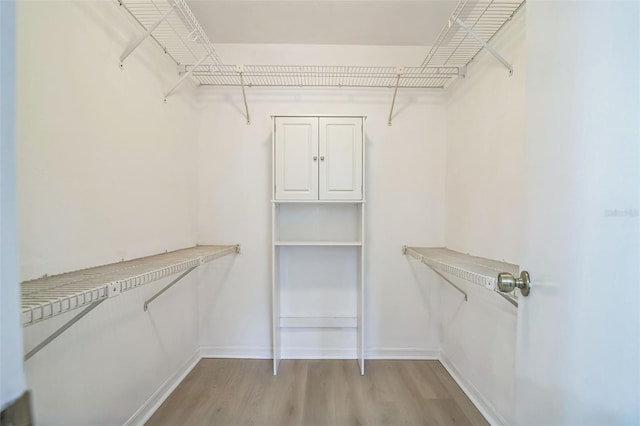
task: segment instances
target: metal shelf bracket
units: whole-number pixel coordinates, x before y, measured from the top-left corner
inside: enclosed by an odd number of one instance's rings
[[[132,52],[157,29],[158,26],[162,23],[175,11],[176,7],[175,2],[167,12],[143,34],[126,49],[120,57],[120,68],[123,68],[123,63]]]
[[[404,68],[402,67],[397,67],[396,70],[396,80],[393,98],[392,101],[391,107],[388,120],[388,126],[392,126],[392,121],[394,108],[400,79],[402,74],[404,74]]]
[[[24,361],[26,361],[32,357],[38,352],[54,340],[77,322],[95,308],[107,299],[106,298],[97,301],[93,303],[86,308],[63,325],[29,352],[24,356]]]
[[[144,311],[146,312],[148,309],[148,305],[161,295],[187,275],[192,271],[197,268],[198,265],[192,267],[188,269],[172,281],[170,283],[144,302]],[[200,259],[200,264],[202,264],[204,260]]]
[[[245,86],[243,77],[244,67],[240,65],[236,67],[239,75],[244,103],[246,116],[246,121],[247,125],[250,125],[250,117],[245,91]]]
[[[491,54],[507,68],[510,76],[513,74],[513,68],[511,64],[491,46],[486,42],[481,39],[473,30],[462,21],[456,17],[454,22],[457,24],[466,32],[471,36],[487,50]],[[449,26],[452,26],[452,21],[449,21]]]
[[[171,89],[165,94],[164,99],[165,103],[167,99],[194,71],[194,70],[207,60],[212,54],[212,51],[199,60],[197,63],[181,76],[181,77]]]
[[[408,255],[416,259],[420,262],[428,266],[439,276],[446,282],[453,287],[464,296],[464,300],[468,302],[468,294],[457,285],[451,281],[451,280],[435,269],[425,261],[425,259],[423,255],[413,250],[407,246],[403,246],[402,250],[404,255]]]

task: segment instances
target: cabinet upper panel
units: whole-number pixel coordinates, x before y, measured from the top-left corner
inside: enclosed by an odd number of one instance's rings
[[[275,200],[283,200],[357,201],[363,199],[363,117],[276,117],[274,131],[274,170]]]
[[[319,175],[319,199],[336,200],[358,200],[362,198],[362,118],[319,118],[319,152],[320,156]]]
[[[275,130],[275,193],[276,199],[287,200],[318,200],[318,119],[313,117],[283,117],[276,119]]]

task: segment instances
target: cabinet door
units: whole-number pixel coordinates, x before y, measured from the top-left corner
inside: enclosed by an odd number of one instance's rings
[[[275,122],[275,200],[318,200],[318,117],[276,117]]]
[[[362,118],[327,118],[319,118],[319,199],[324,200],[362,200],[363,153],[362,126]]]

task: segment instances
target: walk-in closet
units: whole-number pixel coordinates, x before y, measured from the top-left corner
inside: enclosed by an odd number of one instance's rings
[[[77,426],[332,425],[638,425],[640,414],[640,3],[632,0],[236,0],[4,0],[0,2],[1,156],[0,345],[1,425]]]

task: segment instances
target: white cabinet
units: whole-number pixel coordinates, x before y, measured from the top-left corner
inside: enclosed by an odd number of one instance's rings
[[[358,359],[360,373],[364,375],[364,304],[365,208],[363,179],[364,169],[363,117],[287,117],[274,117],[273,154],[272,250],[272,319],[274,375],[281,358],[338,357]]]
[[[274,152],[275,200],[361,200],[363,195],[363,117],[276,117],[274,121],[274,133],[275,137]]]

